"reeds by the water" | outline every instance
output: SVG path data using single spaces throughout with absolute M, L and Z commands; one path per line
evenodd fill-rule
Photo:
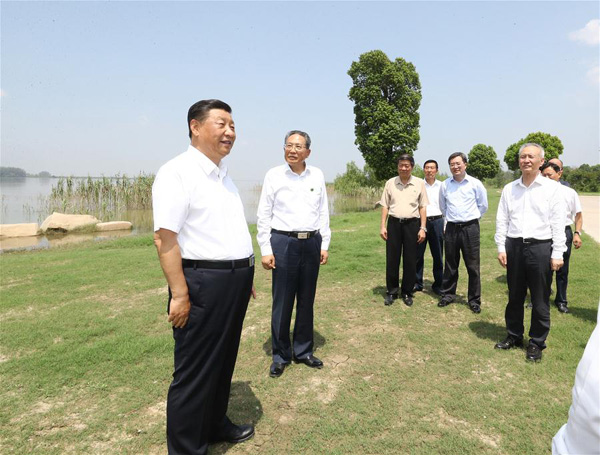
M 139 176 L 131 178 L 125 175 L 121 176 L 96 178 L 80 178 L 70 177 L 60 178 L 57 183 L 52 189 L 48 201 L 49 212 L 56 211 L 68 213 L 90 214 L 103 219 L 108 219 L 122 212 L 132 210 L 148 210 L 152 208 L 152 200 L 151 191 L 155 176 L 151 175 L 140 174 Z

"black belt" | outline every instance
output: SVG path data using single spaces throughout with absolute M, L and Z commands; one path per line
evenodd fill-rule
M 478 219 L 475 219 L 471 220 L 463 222 L 448 222 L 449 225 L 453 225 L 459 227 L 463 227 L 468 226 L 474 224 L 478 222 Z
M 399 222 L 400 223 L 405 223 L 418 221 L 421 219 L 416 217 L 406 218 L 398 218 L 391 215 L 388 217 Z
M 247 258 L 234 260 L 200 260 L 182 259 L 183 268 L 188 268 L 221 269 L 234 269 L 250 267 L 254 266 L 255 262 L 255 257 L 253 255 Z
M 273 233 L 277 233 L 283 235 L 300 239 L 307 239 L 313 237 L 320 232 L 318 230 L 314 231 L 283 231 L 275 229 L 271 229 L 272 234 Z
M 522 243 L 529 244 L 536 244 L 547 243 L 552 242 L 552 239 L 545 239 L 525 238 L 511 238 L 514 240 Z
M 439 219 L 440 219 L 444 216 L 442 215 L 436 215 L 438 216 L 433 216 L 427 217 L 427 221 L 433 221 Z

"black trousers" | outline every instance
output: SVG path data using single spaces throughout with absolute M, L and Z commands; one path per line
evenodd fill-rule
M 554 302 L 557 306 L 560 303 L 568 305 L 567 294 L 569 265 L 573 240 L 573 233 L 570 226 L 566 226 L 565 230 L 567 250 L 563 255 L 563 265 L 556 273 L 556 292 Z
M 522 239 L 506 238 L 507 276 L 509 298 L 505 313 L 505 317 L 508 334 L 516 338 L 522 338 L 524 333 L 524 304 L 528 287 L 531 295 L 532 310 L 531 323 L 529 334 L 530 341 L 542 349 L 546 347 L 545 341 L 550 329 L 550 312 L 549 305 L 550 285 L 552 272 L 550 264 L 552 245 L 551 241 L 540 243 L 524 243 Z
M 271 324 L 273 361 L 280 363 L 290 363 L 292 359 L 292 354 L 297 358 L 305 358 L 313 353 L 314 343 L 313 333 L 314 317 L 314 303 L 320 264 L 320 258 L 322 238 L 319 233 L 307 239 L 300 239 L 282 234 L 271 232 L 271 244 L 275 260 L 275 267 L 272 271 L 272 319 Z M 291 318 L 295 299 L 296 301 L 296 316 L 293 332 L 293 354 L 290 338 Z
M 220 270 L 183 268 L 190 295 L 191 307 L 188 323 L 182 328 L 172 328 L 175 342 L 173 379 L 167 396 L 167 442 L 169 455 L 207 455 L 209 441 L 217 429 L 225 423 L 232 377 L 236 361 L 243 322 L 251 293 L 254 271 L 253 267 Z
M 398 293 L 411 295 L 416 279 L 417 243 L 418 234 L 420 223 L 418 218 L 411 218 L 403 221 L 389 215 L 387 223 L 387 231 L 388 237 L 386 243 L 386 281 L 387 293 L 390 295 L 398 295 Z M 402 285 L 400 288 L 399 275 L 399 269 L 401 257 L 403 257 L 403 264 Z
M 454 300 L 456 296 L 456 291 L 459 274 L 458 269 L 460 262 L 460 256 L 462 252 L 468 275 L 468 304 L 474 303 L 481 304 L 480 258 L 480 228 L 478 220 L 467 223 L 447 223 L 444 237 L 445 249 L 445 264 L 441 292 L 444 297 L 448 297 Z
M 433 261 L 433 276 L 434 280 L 432 286 L 433 291 L 438 291 L 441 289 L 443 277 L 443 253 L 444 219 L 440 218 L 426 222 L 427 232 L 426 241 L 417 245 L 416 280 L 416 285 L 421 288 L 423 287 L 424 257 L 426 246 L 428 243 Z

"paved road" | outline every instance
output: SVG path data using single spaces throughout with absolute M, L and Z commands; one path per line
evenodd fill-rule
M 587 234 L 594 238 L 600 244 L 600 196 L 580 196 L 581 206 L 582 204 L 583 220 L 583 231 Z

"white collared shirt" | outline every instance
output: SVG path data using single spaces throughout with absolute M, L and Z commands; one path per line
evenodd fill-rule
M 459 182 L 454 179 L 454 177 L 446 179 L 440 186 L 439 201 L 440 210 L 448 222 L 459 223 L 481 218 L 486 212 L 488 208 L 487 191 L 480 180 L 465 173 L 464 179 Z
M 321 170 L 315 167 L 307 165 L 305 170 L 299 175 L 293 172 L 287 163 L 269 170 L 265 176 L 257 212 L 257 240 L 263 256 L 273 254 L 270 242 L 271 229 L 286 231 L 314 231 L 319 230 L 322 237 L 322 250 L 328 250 L 331 236 L 329 221 L 328 202 L 324 176 Z
M 577 214 L 582 212 L 580 200 L 576 191 L 570 187 L 560 184 L 561 188 L 560 189 L 565 199 L 566 207 L 566 215 L 565 226 L 569 226 L 575 222 L 575 218 Z
M 235 185 L 227 174 L 227 168 L 223 162 L 217 166 L 199 150 L 190 145 L 187 151 L 177 156 L 162 166 L 157 173 L 152 189 L 153 203 L 154 231 L 164 228 L 176 232 L 182 258 L 197 260 L 231 260 L 249 257 L 253 252 L 251 239 L 245 217 L 242 202 Z
M 540 240 L 552 239 L 552 259 L 562 259 L 566 246 L 565 226 L 564 222 L 566 210 L 560 184 L 539 174 L 527 188 L 520 178 L 506 185 L 503 189 L 497 212 L 495 241 L 497 245 L 499 254 L 506 252 L 505 245 L 506 237 L 515 238 L 532 238 Z
M 436 179 L 431 186 L 425 179 L 425 186 L 429 202 L 426 208 L 426 216 L 429 217 L 442 215 L 439 205 L 439 197 L 440 189 L 442 182 Z

